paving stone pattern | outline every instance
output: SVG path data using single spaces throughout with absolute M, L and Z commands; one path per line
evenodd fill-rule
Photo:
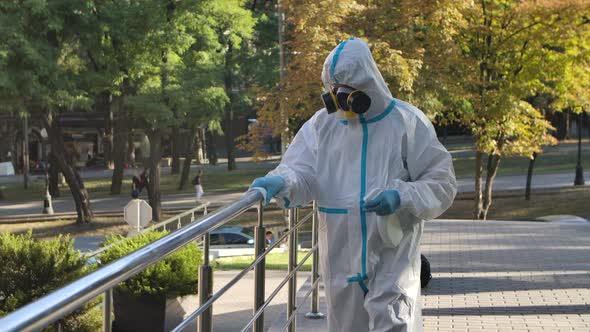
M 532 222 L 472 221 L 431 221 L 427 225 L 422 244 L 422 250 L 431 262 L 434 278 L 422 295 L 425 331 L 590 331 L 590 225 L 565 225 Z
M 427 223 L 422 243 L 422 251 L 430 260 L 434 278 L 422 295 L 424 331 L 590 331 L 590 225 L 570 225 L 536 222 L 468 221 L 436 220 Z M 301 313 L 297 320 L 297 331 L 327 331 L 326 322 L 306 320 Z M 270 331 L 279 331 L 284 319 L 280 320 L 270 327 Z M 306 302 L 301 310 L 304 314 L 310 308 Z M 325 305 L 322 300 L 321 309 L 325 311 Z

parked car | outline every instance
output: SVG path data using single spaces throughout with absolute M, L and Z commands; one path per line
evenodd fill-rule
M 249 248 L 254 247 L 254 234 L 252 230 L 248 228 L 237 226 L 230 226 L 226 227 L 222 227 L 215 230 L 210 233 L 210 245 L 219 248 Z

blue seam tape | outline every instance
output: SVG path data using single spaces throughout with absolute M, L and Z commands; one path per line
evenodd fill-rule
M 347 214 L 349 210 L 345 209 L 331 208 L 319 207 L 319 211 L 324 213 L 331 214 Z
M 330 69 L 330 77 L 333 79 L 335 83 L 338 83 L 338 80 L 335 78 L 334 74 L 336 65 L 338 61 L 338 59 L 343 48 L 348 41 L 349 40 L 344 40 L 346 41 L 341 42 L 336 51 L 333 57 L 332 62 Z
M 393 100 L 388 106 L 385 110 L 385 111 L 378 115 L 370 119 L 365 121 L 367 123 L 373 123 L 377 122 L 381 120 L 391 113 L 394 108 L 396 104 L 395 100 Z M 340 122 L 344 125 L 348 125 L 350 121 L 346 120 L 340 120 Z
M 361 273 L 357 273 L 357 275 L 352 277 L 347 278 L 347 282 L 350 283 L 362 281 L 369 279 L 367 275 L 361 275 Z
M 366 296 L 369 291 L 368 287 L 367 287 L 363 281 L 359 281 L 359 285 L 364 293 L 364 296 Z
M 365 297 L 369 290 L 364 281 L 368 279 L 367 275 L 362 275 L 359 273 L 358 272 L 357 276 L 347 278 L 347 282 L 350 283 L 358 283 L 360 287 L 363 290 Z
M 378 115 L 368 120 L 366 120 L 366 123 L 373 123 L 381 120 L 387 116 L 393 109 L 396 103 L 394 99 L 388 106 L 385 110 L 385 111 Z
M 367 233 L 366 214 L 363 208 L 364 206 L 364 197 L 366 193 L 366 163 L 367 157 L 368 135 L 368 127 L 366 122 L 362 114 L 360 114 L 359 117 L 362 125 L 363 133 L 362 149 L 361 162 L 361 189 L 359 206 L 360 208 L 362 240 L 362 275 L 365 276 L 366 274 L 366 267 Z

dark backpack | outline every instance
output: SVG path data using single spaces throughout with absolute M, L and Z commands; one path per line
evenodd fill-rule
M 192 181 L 192 185 L 197 185 L 199 181 L 198 176 L 195 176 Z
M 421 281 L 421 288 L 425 288 L 428 284 L 432 278 L 430 264 L 426 257 L 423 255 L 421 255 L 421 273 L 420 277 Z

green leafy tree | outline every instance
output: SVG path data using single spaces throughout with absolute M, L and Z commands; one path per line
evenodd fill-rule
M 0 81 L 0 106 L 2 111 L 31 116 L 37 116 L 41 118 L 48 135 L 53 158 L 64 175 L 75 203 L 79 222 L 90 222 L 93 215 L 91 210 L 89 197 L 82 180 L 77 171 L 70 162 L 64 147 L 62 132 L 58 120 L 60 115 L 65 112 L 89 109 L 91 102 L 88 95 L 80 86 L 80 77 L 87 67 L 84 59 L 80 56 L 78 32 L 89 28 L 85 14 L 91 9 L 91 3 L 86 1 L 53 0 L 55 1 L 4 1 L 0 3 L 0 71 L 2 75 Z
M 94 101 L 94 110 L 101 113 L 105 116 L 105 159 L 115 161 L 110 190 L 111 194 L 120 194 L 125 160 L 132 146 L 127 146 L 134 121 L 126 101 L 131 96 L 136 95 L 137 85 L 137 78 L 142 76 L 150 60 L 150 53 L 145 51 L 148 46 L 151 29 L 159 23 L 157 15 L 160 8 L 158 2 L 118 1 L 113 2 L 95 1 L 92 10 L 87 13 L 87 18 L 93 28 L 79 33 L 81 41 L 80 52 L 86 59 L 89 67 L 84 76 L 85 88 Z
M 192 34 L 194 27 L 199 23 L 196 17 L 199 13 L 199 6 L 203 3 L 196 1 L 188 1 L 182 2 L 153 0 L 141 2 L 141 5 L 149 16 L 146 22 L 145 39 L 139 61 L 135 62 L 133 69 L 129 71 L 129 79 L 134 89 L 134 94 L 129 96 L 124 102 L 124 106 L 128 109 L 130 115 L 148 136 L 150 143 L 149 157 L 147 164 L 149 172 L 148 189 L 149 202 L 152 207 L 154 220 L 159 220 L 161 213 L 160 175 L 160 162 L 162 155 L 162 139 L 170 127 L 177 126 L 178 117 L 176 117 L 178 106 L 173 99 L 183 84 L 182 76 L 178 75 L 183 65 L 182 56 L 189 51 L 197 37 Z
M 445 116 L 462 124 L 471 130 L 476 139 L 477 149 L 475 163 L 476 198 L 474 216 L 479 219 L 485 219 L 492 200 L 492 187 L 502 157 L 517 155 L 530 157 L 542 151 L 542 145 L 555 143 L 548 133 L 551 127 L 539 110 L 534 108 L 528 101 L 531 96 L 546 91 L 550 85 L 544 84 L 560 76 L 559 52 L 554 49 L 561 43 L 561 35 L 571 27 L 570 18 L 583 6 L 577 1 L 545 1 L 541 6 L 538 2 L 528 1 L 511 2 L 486 0 L 477 2 L 449 1 L 436 4 L 438 14 L 432 17 L 441 17 L 443 13 L 447 19 L 429 21 L 429 39 L 443 41 L 446 52 L 431 53 L 425 62 L 441 68 L 437 79 L 441 81 L 451 99 L 457 101 L 463 107 L 445 110 Z M 484 187 L 482 179 L 485 169 L 486 182 Z
M 217 37 L 218 49 L 223 56 L 223 84 L 225 92 L 229 99 L 229 102 L 225 104 L 225 109 L 222 124 L 223 131 L 225 136 L 226 148 L 228 163 L 228 170 L 233 170 L 237 168 L 235 157 L 235 140 L 233 127 L 234 115 L 240 104 L 244 99 L 241 77 L 241 64 L 244 59 L 242 49 L 249 47 L 248 41 L 252 38 L 254 26 L 256 21 L 252 14 L 252 12 L 245 8 L 245 1 L 239 0 L 219 0 L 208 2 L 204 7 L 211 26 Z
M 189 177 L 191 162 L 195 155 L 198 143 L 204 144 L 203 132 L 208 124 L 220 123 L 224 109 L 229 100 L 223 87 L 223 57 L 219 51 L 219 46 L 215 26 L 207 13 L 208 6 L 200 6 L 198 12 L 194 11 L 194 23 L 189 27 L 192 35 L 198 36 L 193 43 L 188 51 L 182 54 L 181 61 L 175 70 L 174 76 L 178 77 L 179 83 L 174 90 L 171 90 L 171 101 L 174 105 L 176 125 L 172 132 L 177 135 L 173 142 L 178 150 L 184 150 L 184 162 L 179 183 L 179 190 L 183 189 Z M 201 1 L 200 5 L 207 5 Z

